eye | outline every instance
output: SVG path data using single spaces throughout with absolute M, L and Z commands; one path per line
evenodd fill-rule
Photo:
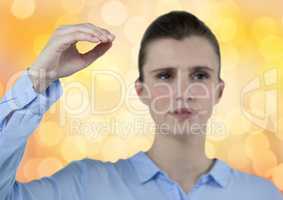
M 169 72 L 163 71 L 165 72 L 161 72 L 155 76 L 157 77 L 155 78 L 162 80 L 167 80 L 171 78 L 173 77 L 171 76 L 173 76 L 171 72 Z
M 198 72 L 192 75 L 193 80 L 202 80 L 209 79 L 209 77 L 210 77 L 208 73 L 204 72 Z

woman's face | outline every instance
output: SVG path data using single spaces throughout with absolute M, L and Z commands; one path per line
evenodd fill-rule
M 209 41 L 204 38 L 196 36 L 192 36 L 179 41 L 174 39 L 168 38 L 156 40 L 150 43 L 147 47 L 145 64 L 143 68 L 144 74 L 144 83 L 136 82 L 136 86 L 137 92 L 143 102 L 148 106 L 152 117 L 156 124 L 159 133 L 168 134 L 186 134 L 190 133 L 197 134 L 203 129 L 212 113 L 213 107 L 218 102 L 221 97 L 224 86 L 224 83 L 218 79 L 218 74 L 219 66 L 218 57 Z

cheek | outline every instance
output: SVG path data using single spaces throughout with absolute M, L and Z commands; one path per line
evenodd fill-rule
M 196 99 L 209 99 L 211 95 L 211 87 L 206 84 L 202 84 L 198 83 L 197 84 L 193 84 L 189 86 L 188 91 L 190 95 L 191 96 Z
M 159 114 L 165 113 L 169 111 L 170 99 L 170 89 L 167 87 L 163 87 L 159 86 L 161 87 L 156 87 L 152 88 L 151 93 L 151 98 L 152 96 L 151 103 L 151 107 L 154 113 L 161 113 Z
M 197 93 L 202 95 L 203 96 L 199 96 L 198 100 L 197 100 L 199 104 L 200 109 L 200 113 L 203 118 L 209 118 L 211 116 L 213 109 L 215 98 L 214 99 L 215 94 L 213 90 L 209 88 L 210 89 L 206 90 L 205 95 L 203 92 Z

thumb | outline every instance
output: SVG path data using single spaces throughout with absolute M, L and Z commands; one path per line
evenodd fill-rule
M 98 45 L 88 52 L 82 55 L 82 58 L 86 64 L 87 65 L 91 64 L 94 61 L 101 56 L 110 48 L 111 48 L 112 44 L 112 42 L 108 42 L 106 43 L 99 43 Z

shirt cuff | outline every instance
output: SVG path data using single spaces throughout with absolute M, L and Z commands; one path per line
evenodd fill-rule
M 16 82 L 12 88 L 6 94 L 0 103 L 1 111 L 1 116 L 9 114 L 11 111 L 26 108 L 28 109 L 24 109 L 33 113 L 34 114 L 39 114 L 41 115 L 45 113 L 53 103 L 57 101 L 62 95 L 63 91 L 61 83 L 59 79 L 52 82 L 49 86 L 44 92 L 40 93 L 36 92 L 33 87 L 32 82 L 28 74 L 26 69 Z M 7 106 L 1 106 L 3 103 Z

